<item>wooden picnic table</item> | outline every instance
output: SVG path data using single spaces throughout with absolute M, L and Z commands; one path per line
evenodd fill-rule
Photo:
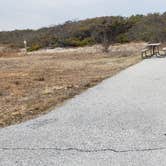
M 155 55 L 158 56 L 159 55 L 160 57 L 160 51 L 159 53 L 161 43 L 149 43 L 151 44 L 147 44 L 147 45 L 142 51 L 142 58 L 144 58 L 151 57 Z
M 152 44 L 148 44 L 147 47 L 150 51 L 151 56 L 156 55 L 156 56 L 161 54 L 160 53 L 160 51 L 159 53 L 161 43 L 150 43 Z

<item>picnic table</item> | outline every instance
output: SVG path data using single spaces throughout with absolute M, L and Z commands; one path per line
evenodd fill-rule
M 152 56 L 156 55 L 156 56 L 160 55 L 160 50 L 159 52 L 161 43 L 149 43 L 151 44 L 147 44 L 147 45 L 142 51 L 142 58 L 152 57 Z M 149 56 L 148 54 L 149 51 Z
M 147 46 L 151 51 L 151 56 L 156 55 L 160 55 L 159 49 L 161 44 L 162 43 L 151 43 L 153 44 L 148 44 Z

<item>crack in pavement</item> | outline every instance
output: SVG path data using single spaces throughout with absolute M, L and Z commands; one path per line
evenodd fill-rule
M 90 150 L 86 149 L 72 148 L 63 148 L 65 149 L 61 148 L 0 148 L 1 151 L 11 151 L 9 150 L 14 151 L 20 150 L 31 151 L 39 151 L 37 150 L 41 151 L 40 150 L 44 151 L 51 150 L 66 152 L 67 151 L 74 151 L 84 153 L 90 153 L 105 152 L 123 153 L 134 152 L 144 152 L 153 151 L 166 150 L 166 147 L 163 147 L 159 148 L 153 148 L 137 149 L 122 150 L 110 149 L 112 148 L 98 149 Z

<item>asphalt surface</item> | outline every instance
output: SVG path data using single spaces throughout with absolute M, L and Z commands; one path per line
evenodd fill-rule
M 166 164 L 166 58 L 155 59 L 149 59 L 142 62 L 123 71 L 117 75 L 104 81 L 95 87 L 91 88 L 85 92 L 66 102 L 64 105 L 41 117 L 21 124 L 0 129 L 0 166 L 165 166 Z

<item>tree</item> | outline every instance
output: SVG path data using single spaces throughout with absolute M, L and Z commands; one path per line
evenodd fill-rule
M 101 43 L 103 47 L 103 52 L 107 53 L 109 52 L 109 48 L 111 44 L 111 28 L 110 24 L 108 24 L 106 20 L 103 20 L 102 24 L 101 25 L 97 25 L 94 29 L 94 30 L 92 34 L 93 38 L 97 43 Z

